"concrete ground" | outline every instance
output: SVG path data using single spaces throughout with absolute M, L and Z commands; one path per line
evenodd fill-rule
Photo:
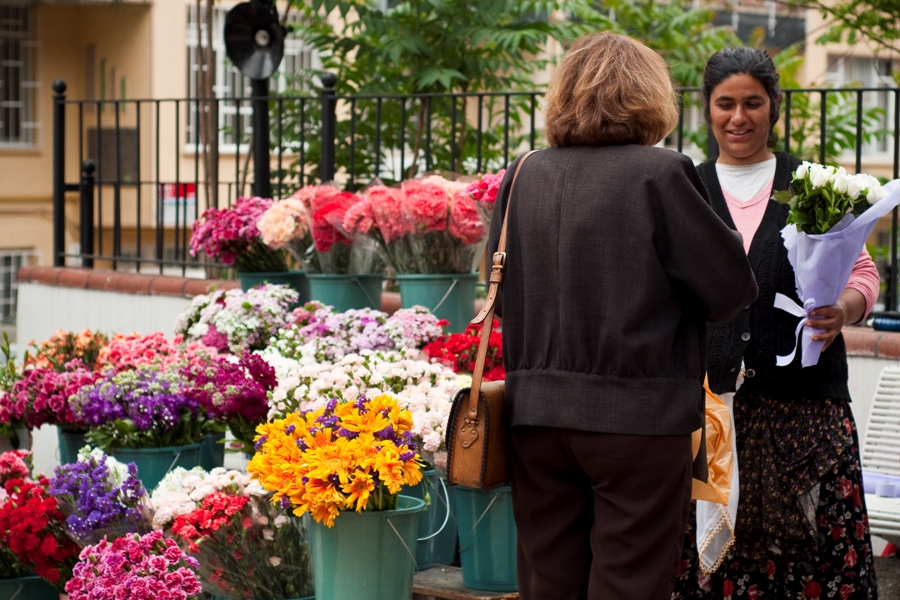
M 878 586 L 879 600 L 900 600 L 900 557 L 875 557 L 875 569 Z

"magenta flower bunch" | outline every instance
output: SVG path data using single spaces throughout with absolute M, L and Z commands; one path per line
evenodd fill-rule
M 136 534 L 118 538 L 110 543 L 105 538 L 97 545 L 85 547 L 73 572 L 73 576 L 64 586 L 70 600 L 149 600 L 167 598 L 174 600 L 187 600 L 196 598 L 202 593 L 202 587 L 197 575 L 199 564 L 197 560 L 185 554 L 172 539 L 163 537 L 162 532 L 154 531 L 142 536 Z
M 8 414 L 15 419 L 20 418 L 24 419 L 29 428 L 38 428 L 45 424 L 58 425 L 68 430 L 83 430 L 85 425 L 76 414 L 69 400 L 74 395 L 84 386 L 92 385 L 99 378 L 99 374 L 86 368 L 78 358 L 65 364 L 66 370 L 61 372 L 50 368 L 41 368 L 25 369 L 9 394 L 0 397 L 0 413 Z
M 259 355 L 248 353 L 236 361 L 220 358 L 213 358 L 205 362 L 197 361 L 182 368 L 182 377 L 190 384 L 184 391 L 185 395 L 195 401 L 206 411 L 209 418 L 226 423 L 237 441 L 242 442 L 244 452 L 252 453 L 257 425 L 266 421 L 268 410 L 268 393 L 276 387 L 277 381 L 274 369 Z
M 233 265 L 239 272 L 282 272 L 288 270 L 283 251 L 270 249 L 263 241 L 257 223 L 262 215 L 273 204 L 271 199 L 253 197 L 251 198 L 238 198 L 230 208 L 222 209 L 213 208 L 207 209 L 193 225 L 192 230 L 190 254 L 194 257 L 202 250 L 208 257 L 218 259 L 226 265 Z

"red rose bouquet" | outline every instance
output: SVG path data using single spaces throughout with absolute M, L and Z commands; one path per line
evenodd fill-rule
M 35 481 L 19 478 L 8 479 L 5 484 L 6 499 L 0 505 L 0 542 L 11 550 L 23 566 L 32 570 L 60 591 L 64 591 L 64 585 L 71 577 L 80 549 L 67 535 L 64 515 L 60 510 L 55 499 L 48 494 L 49 480 L 42 476 Z
M 481 333 L 481 325 L 475 324 L 470 324 L 463 333 L 456 333 L 443 336 L 425 346 L 422 350 L 428 358 L 449 366 L 457 373 L 471 374 L 474 370 Z M 505 380 L 505 373 L 502 357 L 502 335 L 499 329 L 499 321 L 495 319 L 492 324 L 483 378 L 487 381 Z

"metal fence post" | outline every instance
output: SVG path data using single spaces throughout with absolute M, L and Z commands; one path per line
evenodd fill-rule
M 57 267 L 65 266 L 65 122 L 65 99 L 66 83 L 62 80 L 57 80 L 52 83 L 53 97 L 53 197 L 52 203 L 53 217 L 53 265 Z
M 321 182 L 325 183 L 330 181 L 334 178 L 335 168 L 336 107 L 336 94 L 334 87 L 337 82 L 337 76 L 329 71 L 319 75 L 323 86 L 321 93 L 322 104 L 321 147 L 320 174 Z
M 253 143 L 254 177 L 253 192 L 255 196 L 266 198 L 272 198 L 270 170 L 269 139 L 269 94 L 268 79 L 251 79 L 251 85 L 253 97 Z
M 80 198 L 80 246 L 82 257 L 82 268 L 94 268 L 94 187 L 95 183 L 94 178 L 95 165 L 94 161 L 87 159 L 82 164 L 79 188 Z

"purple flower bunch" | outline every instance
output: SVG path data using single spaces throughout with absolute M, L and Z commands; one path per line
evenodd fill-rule
M 116 373 L 108 371 L 93 385 L 82 388 L 72 399 L 77 414 L 89 429 L 86 439 L 91 445 L 104 449 L 112 447 L 159 447 L 197 443 L 202 438 L 205 413 L 196 399 L 186 394 L 187 383 L 175 367 L 161 371 L 157 365 L 142 365 L 133 370 Z
M 166 598 L 174 600 L 186 600 L 198 597 L 203 590 L 197 574 L 199 562 L 179 549 L 175 541 L 164 537 L 161 531 L 153 531 L 142 536 L 137 535 L 122 537 L 109 542 L 105 539 L 96 545 L 86 547 L 79 556 L 80 561 L 73 570 L 73 576 L 64 586 L 71 600 L 149 600 Z
M 230 208 L 222 209 L 213 208 L 207 209 L 193 225 L 192 230 L 190 253 L 195 256 L 202 250 L 208 257 L 220 259 L 225 265 L 233 265 L 241 272 L 288 271 L 283 252 L 279 250 L 272 250 L 263 243 L 257 223 L 262 214 L 273 204 L 271 199 L 256 197 L 251 198 L 238 198 Z
M 145 533 L 151 529 L 147 507 L 148 495 L 137 475 L 137 466 L 132 462 L 126 466 L 98 450 L 88 453 L 86 448 L 79 453 L 78 461 L 57 467 L 53 478 L 50 482 L 49 492 L 57 501 L 66 518 L 66 523 L 73 539 L 81 545 L 95 543 L 105 535 L 116 537 L 129 533 Z
M 252 452 L 256 426 L 266 421 L 268 410 L 268 393 L 278 385 L 274 369 L 259 355 L 248 353 L 237 361 L 212 357 L 206 362 L 194 362 L 183 367 L 181 375 L 191 384 L 185 390 L 185 395 L 193 400 L 205 410 L 210 418 L 225 422 L 237 440 L 243 443 L 245 451 Z

